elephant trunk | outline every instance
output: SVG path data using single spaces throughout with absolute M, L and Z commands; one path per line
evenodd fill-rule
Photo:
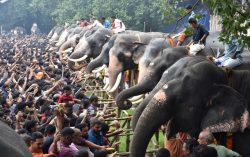
M 95 69 L 102 66 L 103 64 L 103 60 L 102 62 L 103 58 L 102 60 L 103 57 L 102 56 L 98 56 L 98 57 L 89 63 L 86 70 L 88 74 L 89 73 L 90 73 Z
M 160 90 L 154 96 L 147 107 L 143 112 L 140 118 L 134 131 L 133 139 L 131 144 L 130 151 L 131 152 L 130 157 L 145 157 L 145 154 L 148 144 L 154 133 L 160 126 L 170 120 L 171 114 L 170 115 L 171 111 L 169 107 L 171 105 L 170 104 L 164 91 Z
M 73 43 L 71 42 L 73 41 L 66 41 L 65 43 L 60 46 L 59 51 L 59 57 L 61 61 L 63 58 L 62 52 L 63 54 L 64 52 L 62 51 L 64 51 L 69 48 L 70 48 Z M 65 55 L 67 55 L 66 53 Z
M 116 103 L 119 108 L 123 110 L 127 110 L 127 109 L 131 108 L 132 104 L 130 100 L 128 100 L 128 98 L 142 94 L 144 94 L 151 91 L 155 86 L 158 82 L 158 80 L 156 80 L 156 77 L 145 77 L 143 81 L 140 82 L 136 85 L 128 89 L 123 90 L 116 98 Z
M 159 90 L 163 87 L 165 83 L 160 81 L 155 87 L 153 91 L 150 92 L 150 93 L 137 107 L 134 114 L 133 113 L 132 122 L 132 129 L 135 130 L 135 128 L 139 119 L 143 112 L 145 108 L 146 108 L 150 101 Z

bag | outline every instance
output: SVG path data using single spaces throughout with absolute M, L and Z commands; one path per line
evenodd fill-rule
M 192 44 L 190 47 L 190 51 L 189 51 L 191 55 L 195 55 L 206 47 L 204 46 L 206 45 L 202 44 L 196 43 L 198 44 Z

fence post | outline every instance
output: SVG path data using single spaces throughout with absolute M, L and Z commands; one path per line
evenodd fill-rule
M 126 133 L 127 131 L 126 142 L 126 152 L 129 152 L 130 147 L 129 149 L 130 145 L 130 125 L 131 119 L 129 119 L 131 118 L 127 119 L 127 129 Z

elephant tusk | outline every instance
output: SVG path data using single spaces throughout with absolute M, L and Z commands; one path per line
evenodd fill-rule
M 47 51 L 53 51 L 55 49 L 52 47 Z
M 96 73 L 97 73 L 101 71 L 105 68 L 106 68 L 106 67 L 105 63 L 103 66 L 96 69 L 91 72 Z
M 129 101 L 134 102 L 139 100 L 140 99 L 144 98 L 144 94 L 140 94 L 142 95 L 135 96 L 129 99 Z
M 108 81 L 103 88 L 103 90 L 106 90 L 108 88 L 109 84 Z
M 84 61 L 87 57 L 88 59 L 88 55 L 84 55 L 83 57 L 77 59 L 73 59 L 67 56 L 67 58 L 68 60 L 76 63 L 77 62 Z
M 63 51 L 60 52 L 64 53 L 68 53 L 72 51 L 73 49 L 73 47 L 71 47 Z
M 62 41 L 58 42 L 54 45 L 58 47 L 59 46 L 63 43 L 61 42 Z
M 132 104 L 138 104 L 142 102 L 144 98 L 142 98 L 136 101 L 132 102 Z
M 111 93 L 115 92 L 119 85 L 121 81 L 122 77 L 122 73 L 120 72 L 114 85 L 109 91 L 109 93 Z

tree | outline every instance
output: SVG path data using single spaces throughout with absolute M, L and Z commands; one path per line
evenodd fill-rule
M 247 4 L 246 1 L 240 0 L 241 1 L 232 0 L 219 0 L 221 1 L 213 0 L 205 0 L 212 9 L 213 7 L 213 12 L 221 17 L 221 21 L 220 22 L 225 30 L 227 30 L 226 32 L 222 33 L 221 34 L 221 40 L 225 41 L 229 41 L 230 39 L 228 34 L 230 33 L 237 37 L 240 41 L 244 43 L 249 47 L 250 45 L 250 38 L 248 35 L 247 37 L 247 32 L 250 28 L 250 16 L 249 1 Z
M 5 28 L 10 29 L 16 26 L 22 26 L 29 30 L 33 22 L 36 22 L 43 32 L 47 32 L 55 25 L 64 25 L 65 22 L 74 23 L 78 20 L 82 18 L 89 18 L 93 15 L 97 18 L 102 16 L 106 17 L 110 17 L 111 15 L 115 15 L 124 22 L 127 28 L 136 30 L 143 31 L 145 26 L 145 31 L 161 31 L 165 24 L 164 20 L 162 22 L 163 16 L 161 10 L 161 4 L 166 0 L 153 0 L 155 1 L 147 0 L 86 0 L 12 0 L 1 6 L 0 15 L 0 22 Z
M 250 18 L 249 20 L 250 15 L 249 2 L 242 0 L 202 0 L 204 1 L 199 0 L 190 0 L 186 1 L 182 0 L 181 1 L 173 0 L 165 0 L 165 1 L 162 6 L 164 6 L 162 8 L 164 15 L 170 22 L 171 23 L 177 21 L 174 19 L 178 19 L 185 15 L 185 12 L 177 6 L 183 6 L 187 3 L 194 4 L 198 1 L 201 5 L 202 3 L 206 5 L 211 9 L 211 13 L 219 15 L 221 17 L 221 21 L 220 22 L 225 30 L 228 30 L 225 32 L 220 34 L 220 39 L 225 42 L 230 42 L 230 37 L 229 33 L 237 37 L 240 41 L 241 42 L 245 43 L 249 48 L 250 44 L 250 38 L 247 34 L 247 30 L 249 30 L 250 28 Z M 173 12 L 176 8 L 175 14 L 173 14 Z M 199 8 L 199 5 L 195 7 Z

